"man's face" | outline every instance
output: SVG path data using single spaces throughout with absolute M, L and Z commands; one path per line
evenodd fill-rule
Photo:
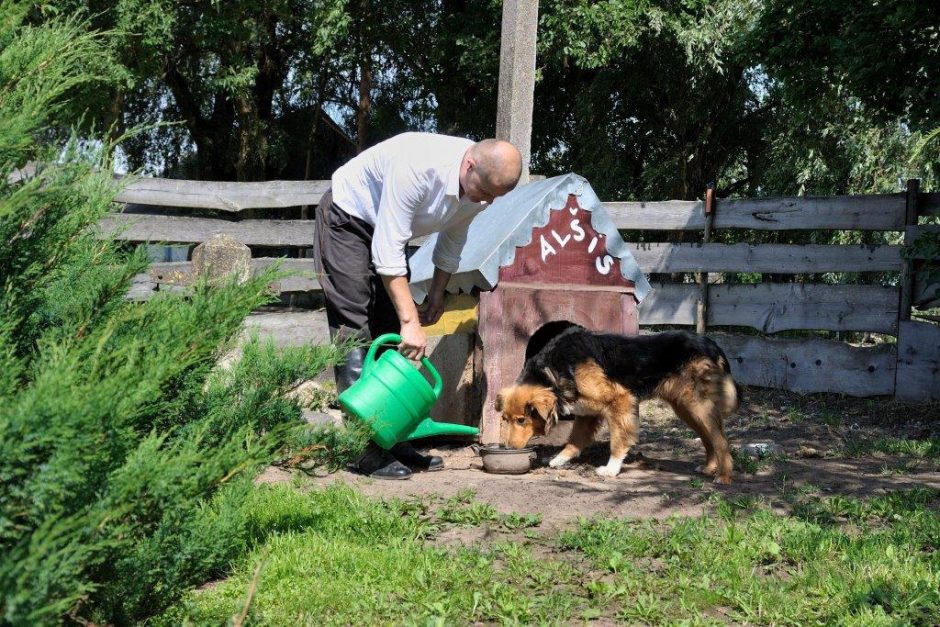
M 492 184 L 480 177 L 471 158 L 469 163 L 465 164 L 465 171 L 461 179 L 462 196 L 476 203 L 492 203 L 494 199 L 507 193 L 510 190 L 492 186 Z

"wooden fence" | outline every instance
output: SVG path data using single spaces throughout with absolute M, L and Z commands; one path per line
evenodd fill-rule
M 894 231 L 908 244 L 939 227 L 917 224 L 921 216 L 940 216 L 940 193 L 920 193 L 914 180 L 903 193 L 859 196 L 716 200 L 707 216 L 705 201 L 613 202 L 603 203 L 619 230 L 647 232 L 703 231 L 703 243 L 642 242 L 630 244 L 633 254 L 644 273 L 686 276 L 695 272 L 699 282 L 654 283 L 654 290 L 639 308 L 641 324 L 747 328 L 753 331 L 713 334 L 729 355 L 735 375 L 742 383 L 807 392 L 836 392 L 859 396 L 894 395 L 906 400 L 940 399 L 940 331 L 936 325 L 911 319 L 911 309 L 940 306 L 940 283 L 930 281 L 923 269 L 936 260 L 911 258 L 900 245 L 726 244 L 707 241 L 723 230 L 791 231 L 810 230 Z M 252 247 L 285 247 L 301 253 L 286 264 L 302 275 L 280 283 L 281 292 L 306 292 L 319 289 L 311 261 L 302 255 L 314 243 L 314 223 L 298 214 L 292 218 L 240 218 L 253 210 L 315 206 L 329 181 L 279 181 L 263 183 L 224 183 L 138 178 L 115 199 L 126 205 L 125 212 L 106 217 L 101 229 L 127 241 L 196 244 L 222 232 Z M 784 282 L 749 284 L 715 283 L 719 273 L 819 274 L 829 272 L 886 272 L 898 277 L 895 286 L 849 284 L 839 285 Z M 763 335 L 796 330 L 872 332 L 898 338 L 871 347 L 815 337 L 780 339 Z M 149 276 L 138 277 L 134 293 L 141 298 L 173 279 L 174 273 L 188 270 L 189 262 L 154 263 Z M 273 258 L 254 258 L 255 268 L 272 263 Z M 186 215 L 193 208 L 206 215 Z

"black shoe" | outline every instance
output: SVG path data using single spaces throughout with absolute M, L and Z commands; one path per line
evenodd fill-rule
M 433 471 L 442 470 L 444 466 L 442 458 L 438 456 L 427 455 L 423 455 L 416 450 L 409 442 L 399 442 L 390 449 L 391 454 L 399 461 L 416 470 Z
M 409 468 L 398 461 L 390 452 L 380 448 L 375 442 L 370 442 L 364 453 L 356 463 L 350 464 L 349 469 L 367 475 L 372 478 L 386 480 L 406 480 L 412 476 L 412 472 Z

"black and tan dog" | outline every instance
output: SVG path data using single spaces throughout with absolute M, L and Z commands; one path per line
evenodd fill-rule
M 730 374 L 728 362 L 720 348 L 710 339 L 685 332 L 669 332 L 633 337 L 596 333 L 572 324 L 551 339 L 534 355 L 529 356 L 515 385 L 505 388 L 498 395 L 496 408 L 508 424 L 508 445 L 521 449 L 533 436 L 547 433 L 557 421 L 559 413 L 576 417 L 567 445 L 550 463 L 550 467 L 561 467 L 579 455 L 591 442 L 602 420 L 606 420 L 610 431 L 610 459 L 607 465 L 596 468 L 599 475 L 613 477 L 619 473 L 624 458 L 638 440 L 639 401 L 656 396 L 668 402 L 680 418 L 699 435 L 706 449 L 706 463 L 698 469 L 721 483 L 731 483 L 732 461 L 722 421 L 738 408 L 739 391 Z

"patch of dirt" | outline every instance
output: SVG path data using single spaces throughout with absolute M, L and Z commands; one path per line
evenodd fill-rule
M 736 470 L 732 486 L 717 485 L 694 470 L 704 459 L 704 450 L 696 436 L 665 405 L 655 400 L 642 406 L 640 445 L 628 457 L 619 476 L 610 480 L 596 476 L 593 467 L 605 464 L 609 455 L 604 435 L 569 468 L 551 470 L 546 464 L 562 446 L 572 423 L 564 421 L 542 442 L 534 441 L 539 457 L 536 469 L 525 475 L 492 475 L 484 472 L 473 447 L 442 445 L 426 450 L 445 458 L 444 471 L 417 473 L 409 481 L 378 481 L 344 471 L 309 480 L 314 485 L 326 485 L 342 480 L 369 495 L 381 498 L 450 497 L 465 489 L 474 489 L 477 501 L 489 503 L 501 513 L 537 513 L 544 516 L 540 531 L 561 527 L 581 517 L 605 516 L 639 518 L 662 518 L 672 515 L 700 515 L 709 505 L 713 492 L 728 498 L 759 497 L 780 508 L 787 508 L 787 496 L 797 491 L 813 494 L 863 496 L 916 487 L 940 488 L 940 460 L 904 465 L 905 457 L 880 453 L 854 458 L 844 456 L 844 447 L 851 442 L 874 441 L 884 437 L 940 438 L 940 404 L 910 406 L 887 400 L 856 399 L 824 395 L 805 396 L 776 390 L 748 389 L 742 409 L 725 424 L 733 449 L 754 442 L 774 442 L 783 448 L 785 459 L 762 460 L 753 475 Z M 448 529 L 444 543 L 474 544 L 486 541 L 484 529 Z M 270 468 L 259 480 L 265 482 L 289 481 L 291 474 Z

